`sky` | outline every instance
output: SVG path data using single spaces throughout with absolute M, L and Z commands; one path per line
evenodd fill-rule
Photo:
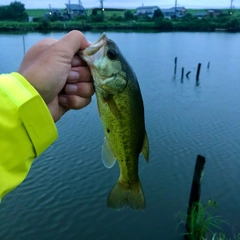
M 192 9 L 201 8 L 230 8 L 232 1 L 232 6 L 236 8 L 240 8 L 240 0 L 144 0 L 104 0 L 104 7 L 121 8 L 136 8 L 143 5 L 146 6 L 158 6 L 161 8 L 169 8 L 175 6 L 175 1 L 177 1 L 177 6 L 183 6 L 186 8 L 194 8 Z M 52 8 L 65 8 L 65 3 L 69 3 L 69 0 L 42 0 L 38 1 L 30 0 L 16 0 L 16 1 L 20 2 L 24 4 L 26 9 L 39 8 L 49 8 L 49 3 Z M 80 0 L 85 8 L 92 8 L 100 6 L 100 0 Z M 15 0 L 4 0 L 0 0 L 0 5 L 8 5 Z M 72 4 L 80 2 L 77 0 L 72 0 L 70 1 Z

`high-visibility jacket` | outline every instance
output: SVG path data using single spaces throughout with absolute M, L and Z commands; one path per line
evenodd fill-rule
M 22 76 L 17 72 L 9 74 L 4 74 L 0 75 L 0 202 L 4 195 L 19 185 L 26 177 L 30 169 L 33 160 L 51 145 L 57 139 L 57 130 L 55 124 L 48 108 L 44 101 L 32 85 Z

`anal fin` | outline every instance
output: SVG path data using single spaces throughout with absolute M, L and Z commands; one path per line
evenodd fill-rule
M 142 149 L 141 151 L 143 155 L 147 162 L 149 161 L 149 144 L 148 137 L 146 131 L 145 132 L 143 143 Z

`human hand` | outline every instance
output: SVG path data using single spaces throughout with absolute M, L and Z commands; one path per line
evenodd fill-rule
M 70 109 L 80 109 L 88 105 L 94 92 L 94 88 L 91 79 L 91 74 L 89 69 L 85 62 L 76 55 L 77 52 L 84 49 L 90 45 L 89 43 L 81 32 L 75 30 L 70 32 L 61 39 L 57 41 L 53 39 L 45 39 L 40 41 L 31 47 L 26 54 L 19 68 L 18 72 L 27 79 L 32 86 L 38 91 L 46 103 L 55 122 L 59 120 L 64 113 Z

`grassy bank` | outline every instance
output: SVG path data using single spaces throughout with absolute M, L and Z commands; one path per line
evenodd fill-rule
M 45 13 L 49 11 L 49 9 L 26 9 L 26 14 L 27 12 L 28 16 L 35 17 L 42 17 Z M 63 9 L 62 10 L 63 12 Z
M 157 30 L 157 28 L 154 23 L 147 23 L 149 22 L 144 23 L 122 22 L 124 23 L 118 22 L 112 22 L 92 23 L 88 23 L 84 21 L 77 21 L 63 22 L 59 21 L 46 23 L 47 24 L 36 22 L 13 22 L 7 21 L 5 22 L 0 22 L 0 31 L 4 32 L 13 31 L 69 31 L 74 29 L 82 31 L 99 30 L 99 31 L 106 30 Z
M 204 32 L 215 31 L 219 29 L 232 30 L 224 23 L 218 23 L 207 21 L 203 21 L 195 20 L 187 22 L 173 22 L 169 20 L 164 20 L 157 22 L 145 22 L 123 21 L 125 22 L 113 21 L 94 22 L 86 21 L 70 21 L 64 22 L 60 21 L 52 22 L 43 20 L 45 21 L 33 22 L 26 22 L 0 21 L 0 32 L 17 31 L 26 31 L 24 32 L 33 31 L 69 31 L 73 29 L 84 31 L 108 31 L 113 30 L 117 31 L 121 30 L 130 31 L 206 31 Z M 238 29 L 233 31 L 239 31 L 239 27 Z

